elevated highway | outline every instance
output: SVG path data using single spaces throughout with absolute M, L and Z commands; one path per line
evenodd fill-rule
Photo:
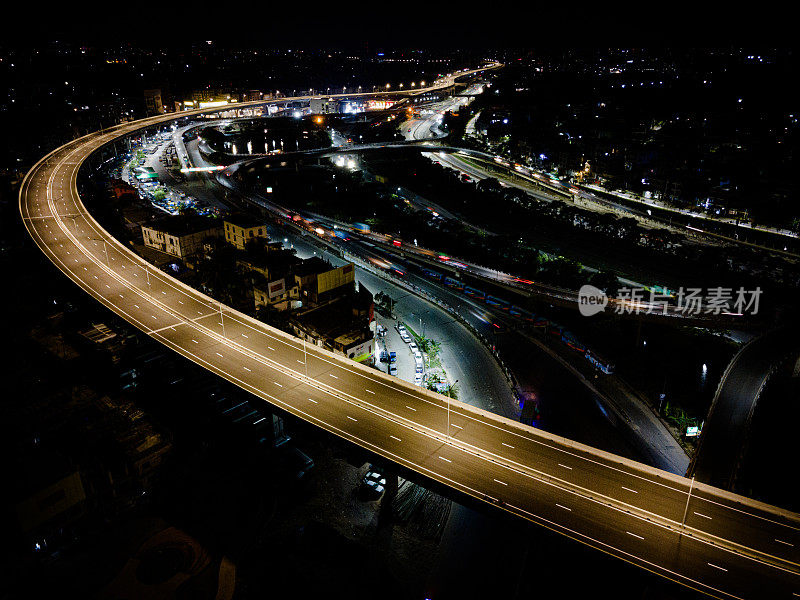
M 800 594 L 800 516 L 562 438 L 448 399 L 347 360 L 267 326 L 221 304 L 146 263 L 103 229 L 83 205 L 77 185 L 80 166 L 94 153 L 120 137 L 186 114 L 157 116 L 77 138 L 41 159 L 24 178 L 19 195 L 21 219 L 35 243 L 59 270 L 100 303 L 169 348 L 275 406 L 442 485 L 564 535 L 677 582 L 719 598 L 797 598 Z

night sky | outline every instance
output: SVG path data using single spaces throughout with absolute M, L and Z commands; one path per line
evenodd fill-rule
M 362 48 L 369 47 L 528 47 L 551 45 L 575 47 L 585 45 L 716 45 L 747 46 L 755 44 L 790 46 L 794 38 L 786 12 L 776 13 L 765 8 L 741 10 L 729 4 L 719 8 L 698 7 L 697 3 L 583 3 L 560 4 L 497 2 L 474 5 L 465 2 L 441 3 L 340 3 L 319 8 L 313 3 L 292 3 L 288 7 L 273 3 L 205 4 L 159 4 L 129 2 L 123 11 L 97 0 L 53 8 L 31 3 L 4 15 L 0 44 L 20 44 L 48 39 L 95 42 L 114 40 L 137 40 L 144 44 L 160 46 L 197 39 L 277 46 Z

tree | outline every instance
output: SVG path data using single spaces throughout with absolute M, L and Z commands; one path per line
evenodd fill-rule
M 452 383 L 443 394 L 452 399 L 457 400 L 459 395 L 459 388 L 458 383 Z
M 482 192 L 498 192 L 502 190 L 502 187 L 497 179 L 493 177 L 489 177 L 481 180 L 477 183 L 477 189 Z
M 591 276 L 589 283 L 599 289 L 604 291 L 609 296 L 613 296 L 617 291 L 619 287 L 619 283 L 617 277 L 614 273 L 607 271 L 599 271 Z

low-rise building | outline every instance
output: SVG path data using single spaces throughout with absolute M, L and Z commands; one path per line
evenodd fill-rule
M 299 298 L 299 287 L 288 277 L 281 277 L 283 278 L 268 282 L 264 289 L 258 286 L 254 286 L 253 292 L 256 309 L 265 306 L 269 306 L 281 311 L 297 308 L 301 305 Z M 292 283 L 287 287 L 287 279 Z
M 294 272 L 294 277 L 300 291 L 301 300 L 305 303 L 320 304 L 335 296 L 346 292 L 354 287 L 355 277 L 354 265 L 350 263 L 333 269 L 331 264 L 317 257 L 313 257 L 304 261 Z
M 374 364 L 374 304 L 372 294 L 362 285 L 323 304 L 304 309 L 292 315 L 289 320 L 289 326 L 295 335 L 319 346 L 357 361 L 369 364 Z
M 144 90 L 144 96 L 146 111 L 148 116 L 152 116 L 166 113 L 162 101 L 162 94 L 161 89 L 150 89 L 148 90 Z
M 195 256 L 202 251 L 204 241 L 211 237 L 219 237 L 222 231 L 217 222 L 206 218 L 188 219 L 180 217 L 166 219 L 154 224 L 145 225 L 141 227 L 144 245 L 178 258 L 184 259 Z
M 240 250 L 244 250 L 247 243 L 258 238 L 268 239 L 267 229 L 264 222 L 248 215 L 236 213 L 227 216 L 223 221 L 225 240 Z

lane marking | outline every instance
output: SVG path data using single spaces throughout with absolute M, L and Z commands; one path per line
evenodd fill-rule
M 464 428 L 456 424 L 452 423 L 451 422 L 450 426 L 458 429 L 462 429 Z
M 399 442 L 403 441 L 399 438 L 393 435 L 390 435 L 389 437 L 398 441 Z
M 375 392 L 371 390 L 368 389 L 364 390 L 368 393 L 375 395 Z
M 307 399 L 313 403 L 318 404 L 318 401 L 315 400 L 311 398 L 309 398 Z
M 352 417 L 348 415 L 347 414 L 347 418 L 353 421 L 357 422 L 357 419 Z
M 624 486 L 621 486 L 621 488 L 632 493 L 638 494 L 638 491 L 628 488 Z
M 284 388 L 283 384 L 279 383 L 275 381 L 273 381 L 274 384 L 282 388 L 283 386 Z
M 336 375 L 332 374 L 329 373 L 329 376 L 335 379 L 339 379 L 338 378 Z
M 411 407 L 407 405 L 406 404 L 406 408 L 412 411 L 416 412 L 418 410 L 416 409 Z
M 712 517 L 694 511 L 694 514 L 700 517 L 710 520 L 712 520 Z
M 217 355 L 224 358 L 223 355 L 218 352 L 216 352 Z
M 249 368 L 250 367 L 245 366 L 242 367 L 249 372 L 253 371 Z
M 514 449 L 515 447 L 511 445 L 504 442 L 501 442 L 502 445 L 507 447 L 510 448 Z
M 790 547 L 793 547 L 793 544 L 779 539 L 775 538 L 775 541 L 782 544 L 786 545 Z
M 508 484 L 508 483 L 501 481 L 497 479 L 494 479 L 494 481 L 505 486 L 509 485 Z
M 560 466 L 564 468 L 569 470 L 573 470 L 573 468 L 569 466 L 562 464 L 563 463 L 558 463 L 558 466 Z
M 628 531 L 626 531 L 627 534 L 642 540 L 644 540 L 644 537 Z
M 556 503 L 555 505 L 563 509 L 571 512 L 573 510 L 569 508 L 560 504 Z
M 440 459 L 445 461 L 449 463 L 452 463 L 452 460 L 446 458 L 441 456 L 439 456 Z
M 725 572 L 729 571 L 727 569 L 719 566 L 709 562 L 707 564 L 712 567 L 720 570 Z

